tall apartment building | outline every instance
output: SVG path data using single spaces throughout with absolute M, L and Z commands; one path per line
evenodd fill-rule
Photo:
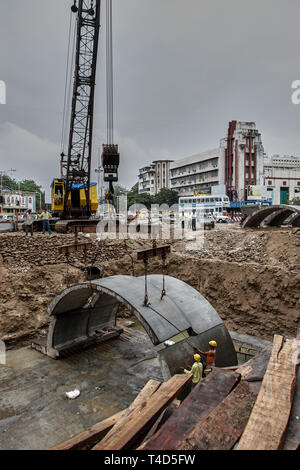
M 264 156 L 264 185 L 266 186 L 272 200 L 273 205 L 284 204 L 289 200 L 296 198 L 300 198 L 300 160 L 298 157 L 290 156 L 285 156 L 281 157 L 277 155 L 270 157 Z
M 249 185 L 263 185 L 263 176 L 264 150 L 260 132 L 258 131 L 254 122 L 244 122 L 230 121 L 227 136 L 221 140 L 220 147 L 220 165 L 219 170 L 220 184 L 225 184 L 227 188 L 227 193 L 231 200 L 247 200 L 247 190 Z
M 155 160 L 151 165 L 144 167 L 139 170 L 138 181 L 138 190 L 140 194 L 148 194 L 152 196 L 156 195 L 161 189 L 170 187 L 169 172 L 170 168 L 171 160 Z
M 170 188 L 175 190 L 182 196 L 188 196 L 193 195 L 195 191 L 206 194 L 210 192 L 211 187 L 219 184 L 219 163 L 220 149 L 216 149 L 194 155 L 171 163 L 170 170 Z

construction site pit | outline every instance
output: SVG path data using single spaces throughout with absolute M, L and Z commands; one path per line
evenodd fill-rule
M 53 298 L 68 287 L 86 281 L 86 267 L 96 265 L 103 277 L 118 275 L 144 276 L 144 263 L 137 260 L 136 252 L 153 246 L 150 240 L 99 240 L 91 233 L 92 248 L 86 254 L 77 252 L 69 256 L 68 267 L 64 255 L 59 254 L 59 247 L 74 242 L 74 235 L 54 233 L 50 236 L 37 233 L 31 238 L 22 233 L 0 233 L 0 276 L 1 280 L 0 339 L 6 348 L 5 360 L 0 365 L 0 449 L 46 449 L 127 407 L 150 379 L 163 381 L 162 371 L 150 339 L 137 319 L 124 307 L 119 308 L 116 324 L 124 330 L 121 335 L 107 342 L 73 354 L 56 361 L 31 348 L 31 343 L 47 336 L 50 318 L 47 309 Z M 187 250 L 186 240 L 171 241 L 171 252 L 166 261 L 166 274 L 183 281 L 201 293 L 215 309 L 229 331 L 241 364 L 265 348 L 270 349 L 274 333 L 293 338 L 297 335 L 300 317 L 299 304 L 300 281 L 299 260 L 300 228 L 242 229 L 236 224 L 221 225 L 205 233 L 204 246 L 196 252 Z M 149 260 L 148 274 L 162 274 L 161 259 Z M 77 389 L 81 392 L 77 399 L 69 400 L 65 393 Z M 80 234 L 79 241 L 86 241 L 86 237 Z M 185 339 L 179 334 L 175 341 Z

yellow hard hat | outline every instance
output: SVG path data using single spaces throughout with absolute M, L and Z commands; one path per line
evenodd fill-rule
M 216 341 L 213 340 L 209 342 L 209 345 L 214 347 L 218 346 L 217 345 Z
M 195 361 L 199 362 L 201 359 L 201 358 L 199 354 L 195 354 L 194 357 Z

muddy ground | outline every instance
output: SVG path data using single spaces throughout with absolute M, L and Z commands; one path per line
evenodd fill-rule
M 277 333 L 294 337 L 300 322 L 299 295 L 300 278 L 299 259 L 300 229 L 244 230 L 235 225 L 220 225 L 214 230 L 205 232 L 204 248 L 189 252 L 185 241 L 172 242 L 172 251 L 167 260 L 166 273 L 187 282 L 202 293 L 212 304 L 230 330 L 270 339 Z M 85 280 L 84 266 L 95 263 L 103 267 L 105 276 L 117 274 L 144 275 L 144 264 L 136 259 L 136 251 L 152 245 L 148 242 L 141 240 L 128 241 L 106 240 L 99 243 L 92 237 L 92 248 L 86 257 L 80 253 L 70 256 L 68 269 L 65 256 L 59 254 L 59 247 L 73 242 L 75 236 L 55 234 L 51 236 L 35 233 L 33 238 L 26 238 L 23 233 L 0 234 L 0 279 L 1 283 L 0 322 L 0 338 L 10 349 L 28 344 L 32 338 L 46 335 L 49 318 L 46 307 L 54 297 L 69 285 Z M 149 266 L 149 273 L 161 273 L 161 261 L 154 259 Z

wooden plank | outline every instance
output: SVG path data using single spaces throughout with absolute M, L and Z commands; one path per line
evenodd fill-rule
M 140 443 L 142 439 L 157 419 L 162 412 L 174 399 L 178 394 L 182 392 L 191 381 L 193 377 L 189 374 L 174 375 L 169 381 L 165 383 L 149 398 L 144 400 L 144 402 L 138 407 L 124 420 L 121 427 L 107 438 L 106 437 L 98 444 L 92 450 L 114 450 L 129 449 Z
M 204 421 L 212 410 L 219 405 L 238 383 L 240 376 L 232 371 L 226 371 L 214 367 L 212 373 L 198 384 L 183 402 L 179 408 L 161 428 L 144 446 L 142 450 L 176 450 L 182 441 L 183 437 L 189 432 L 198 424 Z
M 258 379 L 262 381 L 264 377 L 269 361 L 271 354 L 271 349 L 265 349 L 258 354 L 253 358 L 244 364 L 237 368 L 236 372 L 241 374 L 242 380 L 246 380 L 250 382 L 254 379 Z
M 194 427 L 194 428 L 183 440 L 177 450 L 231 450 L 240 437 L 246 425 L 255 402 L 256 396 L 250 389 L 249 383 L 245 382 L 241 382 L 209 415 L 206 419 Z
M 170 245 L 166 245 L 158 247 L 157 247 L 145 250 L 137 251 L 137 258 L 138 260 L 142 260 L 160 256 L 165 256 L 171 252 L 171 248 Z
M 293 360 L 293 350 L 296 340 L 287 340 L 284 344 L 284 337 L 275 334 L 271 356 L 257 399 L 246 428 L 237 447 L 238 450 L 276 450 L 282 448 L 285 434 L 291 410 L 296 380 L 296 372 L 297 368 L 296 361 Z
M 142 450 L 151 438 L 157 431 L 170 417 L 179 407 L 181 403 L 179 400 L 175 399 L 170 405 L 168 408 L 163 411 L 163 412 L 156 421 L 148 433 L 145 437 L 141 446 L 139 446 L 137 450 Z
M 300 450 L 300 369 L 298 366 L 298 370 L 296 386 L 294 397 L 293 404 L 287 429 L 286 436 L 283 448 L 283 450 Z
M 59 253 L 62 254 L 67 255 L 77 251 L 85 251 L 91 248 L 92 247 L 92 243 L 76 243 L 78 244 L 68 245 L 67 245 L 59 247 Z
M 134 408 L 140 405 L 158 389 L 161 384 L 161 382 L 154 380 L 150 380 L 138 395 L 130 406 L 130 407 L 98 423 L 86 430 L 59 444 L 48 450 L 79 450 L 85 447 L 91 447 L 101 440 L 105 436 L 107 435 L 112 428 L 122 422 L 122 419 L 130 414 Z

